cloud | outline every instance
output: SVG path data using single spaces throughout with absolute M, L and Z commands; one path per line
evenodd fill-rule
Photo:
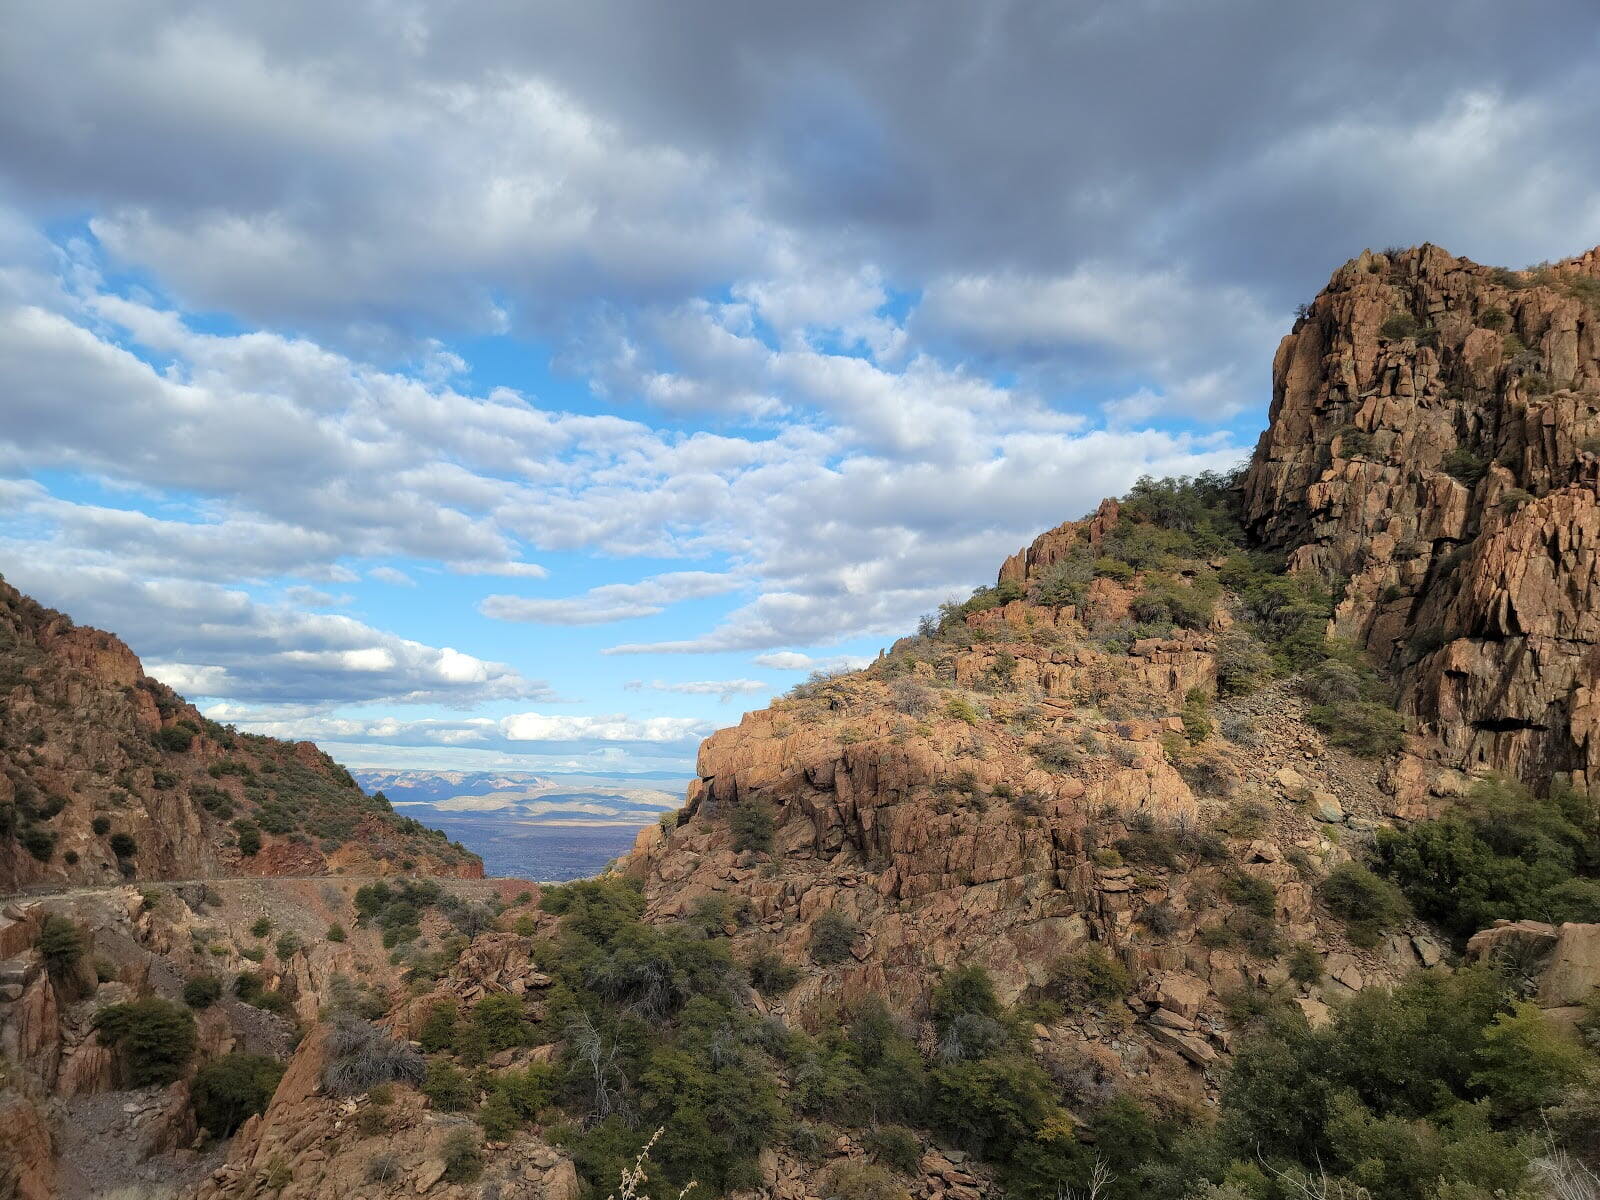
M 368 570 L 367 575 L 374 580 L 396 586 L 415 587 L 417 582 L 409 575 L 398 569 L 386 566 L 378 566 Z
M 659 614 L 669 605 L 685 600 L 724 594 L 744 585 L 740 579 L 724 574 L 694 571 L 669 573 L 648 578 L 633 584 L 613 584 L 596 587 L 579 596 L 553 599 L 543 599 L 494 594 L 485 598 L 478 607 L 484 615 L 498 620 L 561 625 L 583 625 L 607 623 Z
M 510 742 L 559 742 L 578 741 L 676 743 L 697 740 L 709 734 L 714 727 L 708 722 L 691 718 L 665 717 L 632 718 L 621 714 L 594 716 L 565 715 L 555 716 L 526 712 L 504 718 L 498 723 L 502 736 Z
M 434 703 L 463 708 L 498 699 L 553 699 L 549 685 L 526 679 L 512 667 L 447 647 L 436 647 L 381 631 L 346 615 L 303 613 L 287 606 L 257 602 L 243 592 L 214 585 L 143 580 L 109 566 L 79 562 L 69 553 L 13 556 L 0 544 L 9 561 L 6 578 L 27 592 L 44 596 L 82 622 L 115 631 L 142 657 L 147 671 L 187 695 L 228 697 L 238 701 L 317 703 Z
M 735 679 L 723 680 L 672 682 L 635 680 L 623 684 L 626 690 L 634 691 L 649 690 L 688 695 L 716 695 L 720 701 L 725 702 L 736 695 L 753 694 L 770 691 L 772 686 L 760 680 Z
M 795 651 L 782 651 L 756 655 L 753 660 L 756 665 L 771 669 L 791 671 L 816 671 L 857 670 L 869 665 L 873 660 L 864 656 L 843 655 L 816 657 Z

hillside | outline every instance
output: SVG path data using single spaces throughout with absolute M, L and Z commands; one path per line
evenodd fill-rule
M 477 858 L 417 823 L 395 816 L 385 801 L 365 795 L 345 770 L 309 742 L 289 743 L 231 730 L 207 719 L 168 687 L 144 674 L 137 657 L 115 636 L 74 623 L 0 583 L 0 893 L 40 884 L 97 885 L 131 880 L 194 879 L 230 875 L 384 874 L 414 869 L 434 874 L 482 875 Z
M 193 1200 L 608 1195 L 639 1164 L 656 1200 L 687 1186 L 749 1200 L 1066 1200 L 1540 1200 L 1600 1196 L 1600 755 L 1592 737 L 1594 527 L 1600 484 L 1600 256 L 1520 273 L 1489 269 L 1426 247 L 1357 257 L 1302 311 L 1276 357 L 1271 425 L 1239 473 L 1140 483 L 1003 560 L 994 584 L 942 607 L 862 671 L 817 676 L 705 741 L 683 807 L 645 829 L 616 871 L 560 887 L 247 881 L 212 897 L 185 886 L 11 905 L 0 924 L 0 1045 L 21 1076 L 0 1087 L 20 1195 L 92 1195 L 60 1156 L 82 1123 L 126 1111 L 149 1173 Z M 151 1029 L 182 1029 L 199 1031 L 149 1079 Z M 185 754 L 221 759 L 203 729 Z M 224 994 L 186 1014 L 191 990 Z M 51 1123 L 51 1095 L 80 1122 Z

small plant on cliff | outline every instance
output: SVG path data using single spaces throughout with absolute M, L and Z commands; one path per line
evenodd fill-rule
M 1411 338 L 1425 338 L 1433 331 L 1409 311 L 1401 311 L 1391 315 L 1381 325 L 1379 331 L 1380 336 L 1389 340 L 1401 340 Z
M 859 927 L 848 916 L 835 910 L 828 910 L 819 916 L 813 924 L 810 941 L 810 953 L 818 964 L 829 965 L 843 961 L 851 955 L 851 949 L 859 933 Z
M 185 1004 L 194 1009 L 205 1009 L 218 1000 L 222 993 L 222 982 L 217 976 L 207 974 L 196 976 L 186 982 L 182 993 Z
M 187 1009 L 161 998 L 153 996 L 100 1009 L 93 1017 L 93 1026 L 101 1043 L 117 1051 L 131 1085 L 135 1087 L 170 1083 L 180 1077 L 193 1054 L 196 1044 L 195 1022 Z
M 1127 968 L 1102 947 L 1089 946 L 1064 956 L 1055 963 L 1051 970 L 1052 986 L 1070 1008 L 1103 1007 L 1119 1002 L 1129 991 L 1132 980 Z
M 328 1041 L 329 1060 L 323 1072 L 323 1084 L 334 1096 L 350 1096 L 368 1092 L 383 1085 L 397 1082 L 417 1086 L 424 1080 L 427 1070 L 426 1062 L 413 1047 L 367 1021 L 344 1017 L 336 1020 Z
M 284 1072 L 282 1064 L 267 1056 L 242 1053 L 232 1053 L 207 1063 L 198 1070 L 192 1085 L 191 1100 L 197 1122 L 218 1138 L 230 1135 L 251 1116 L 264 1112 Z
M 752 956 L 747 969 L 753 986 L 765 996 L 779 996 L 791 989 L 799 980 L 802 974 L 800 969 L 771 950 L 763 950 Z
M 477 1179 L 481 1173 L 483 1158 L 478 1137 L 469 1127 L 458 1127 L 450 1132 L 445 1141 L 442 1153 L 445 1168 L 443 1180 L 453 1183 L 466 1183 Z
M 1402 922 L 1409 912 L 1404 896 L 1395 885 L 1358 864 L 1346 863 L 1335 868 L 1321 884 L 1321 896 L 1330 911 L 1345 922 L 1352 942 L 1358 946 L 1369 948 L 1376 945 L 1381 935 Z
M 1324 733 L 1330 743 L 1345 748 L 1362 757 L 1380 758 L 1398 751 L 1404 743 L 1405 723 L 1400 714 L 1380 703 L 1360 702 L 1351 704 L 1313 706 L 1306 712 L 1306 719 Z
M 64 978 L 72 972 L 84 955 L 86 948 L 83 934 L 75 923 L 64 917 L 50 915 L 45 918 L 35 945 L 48 972 L 58 979 Z
M 1488 464 L 1483 458 L 1464 445 L 1457 445 L 1446 455 L 1441 464 L 1445 472 L 1468 487 L 1475 485 L 1488 472 Z
M 729 810 L 728 821 L 734 840 L 734 851 L 768 853 L 772 852 L 775 826 L 774 812 L 770 802 L 760 797 L 750 797 L 735 805 Z
M 475 1098 L 476 1090 L 469 1076 L 446 1058 L 437 1058 L 428 1064 L 425 1078 L 420 1088 L 434 1106 L 442 1111 L 459 1111 L 465 1109 Z

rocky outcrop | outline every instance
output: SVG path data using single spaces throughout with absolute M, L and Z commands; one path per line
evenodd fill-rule
M 169 688 L 144 674 L 138 658 L 119 639 L 41 606 L 0 582 L 0 894 L 39 884 L 107 885 L 128 879 L 208 878 L 234 874 L 308 875 L 340 871 L 376 875 L 417 869 L 436 875 L 482 877 L 482 863 L 466 850 L 401 823 L 381 800 L 365 796 L 346 771 L 310 743 L 290 743 L 243 734 L 208 720 Z M 245 854 L 236 827 L 243 820 L 259 827 L 260 851 Z
M 1365 253 L 1340 269 L 1282 342 L 1275 363 L 1271 417 L 1245 478 L 1246 516 L 1253 535 L 1331 582 L 1349 580 L 1335 620 L 1338 633 L 1365 646 L 1390 668 L 1400 685 L 1402 709 L 1415 718 L 1431 767 L 1397 774 L 1400 812 L 1425 808 L 1423 779 L 1438 767 L 1495 769 L 1542 786 L 1555 773 L 1587 786 L 1600 781 L 1600 746 L 1592 688 L 1600 663 L 1597 533 L 1600 526 L 1600 252 L 1524 273 L 1487 268 L 1426 245 L 1391 257 Z

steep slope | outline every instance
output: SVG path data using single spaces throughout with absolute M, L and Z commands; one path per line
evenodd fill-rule
M 42 883 L 109 884 L 128 879 L 193 879 L 235 874 L 311 875 L 337 871 L 378 875 L 413 868 L 432 874 L 481 876 L 477 857 L 416 823 L 396 817 L 381 798 L 367 797 L 344 770 L 309 742 L 293 744 L 230 730 L 204 718 L 171 689 L 144 674 L 138 659 L 120 640 L 37 604 L 0 580 L 0 893 Z
M 1414 815 L 1435 767 L 1491 767 L 1537 782 L 1559 772 L 1586 786 L 1600 781 L 1600 750 L 1593 682 L 1600 667 L 1597 539 L 1600 530 L 1600 251 L 1524 273 L 1484 267 L 1428 246 L 1388 256 L 1366 253 L 1340 269 L 1286 337 L 1276 357 L 1271 418 L 1244 479 L 1245 516 L 1259 542 L 1289 552 L 1291 566 L 1350 580 L 1335 620 L 1338 634 L 1368 647 L 1401 681 L 1401 708 L 1440 744 L 1401 764 L 1395 782 L 1399 806 Z
M 801 1008 L 824 995 L 884 994 L 916 1011 L 946 965 L 983 964 L 1008 1000 L 1041 995 L 1076 949 L 1108 947 L 1138 981 L 1136 1033 L 1080 1029 L 1088 1041 L 1207 1066 L 1229 1049 L 1228 995 L 1287 977 L 1290 947 L 1318 962 L 1293 989 L 1306 1012 L 1442 956 L 1440 940 L 1415 923 L 1358 948 L 1317 896 L 1322 881 L 1385 824 L 1435 813 L 1491 767 L 1542 789 L 1556 773 L 1586 787 L 1600 750 L 1590 735 L 1600 398 L 1599 255 L 1524 274 L 1488 269 L 1425 247 L 1352 260 L 1297 321 L 1275 361 L 1272 423 L 1243 475 L 1170 488 L 1152 484 L 1045 534 L 1003 564 L 995 587 L 945 611 L 862 672 L 812 682 L 707 741 L 679 818 L 643 833 L 629 864 L 657 917 L 681 916 L 719 895 L 749 913 L 733 936 L 757 953 L 815 962 L 819 920 L 846 933 L 847 950 L 807 972 L 784 1002 Z

